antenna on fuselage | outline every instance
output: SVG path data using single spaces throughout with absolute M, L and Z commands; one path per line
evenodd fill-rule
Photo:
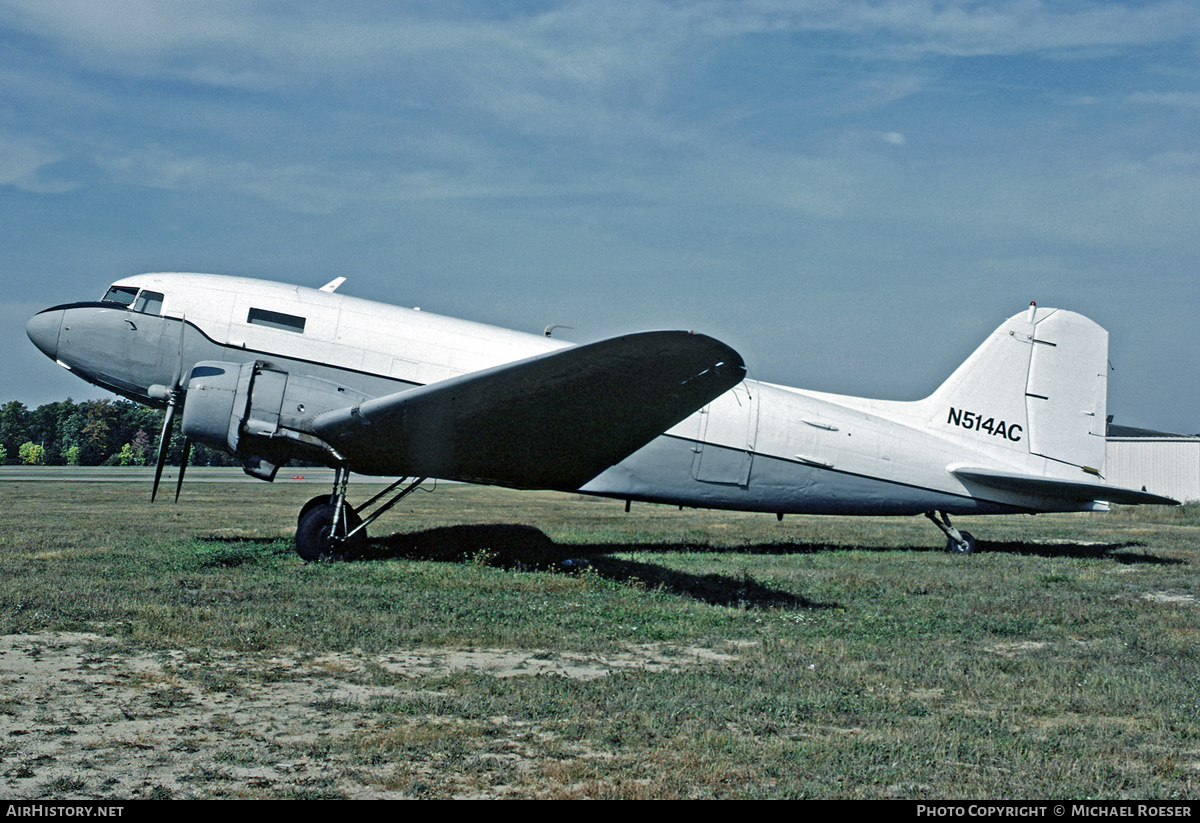
M 337 288 L 345 282 L 346 278 L 344 277 L 338 277 L 321 287 L 319 290 L 324 292 L 331 293 L 335 292 Z

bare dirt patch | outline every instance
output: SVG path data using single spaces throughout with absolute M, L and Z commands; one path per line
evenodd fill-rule
M 460 719 L 430 716 L 406 718 L 406 727 L 371 704 L 426 689 L 426 681 L 461 671 L 497 677 L 546 676 L 593 680 L 630 667 L 660 670 L 734 658 L 704 649 L 639 644 L 613 656 L 488 649 L 419 649 L 381 654 L 354 652 L 308 655 L 251 654 L 192 651 L 141 652 L 124 649 L 120 640 L 95 634 L 50 632 L 0 637 L 0 772 L 9 797 L 68 797 L 150 798 L 291 796 L 300 797 L 397 798 L 421 796 L 420 766 L 390 761 L 366 766 L 347 755 L 358 743 L 386 736 L 452 733 Z M 508 772 L 528 770 L 536 765 L 525 741 L 540 732 L 505 718 L 493 718 L 484 732 L 493 739 L 510 738 L 500 745 Z M 505 788 L 463 784 L 458 796 L 505 796 Z
M 1142 594 L 1141 599 L 1152 602 L 1182 605 L 1192 605 L 1196 604 L 1196 597 L 1189 593 L 1162 591 L 1154 591 Z

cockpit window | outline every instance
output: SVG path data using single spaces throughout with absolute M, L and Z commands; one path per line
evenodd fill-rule
M 132 307 L 134 311 L 149 314 L 157 315 L 161 313 L 164 297 L 162 293 L 155 292 L 147 290 L 142 290 L 138 295 Z
M 104 302 L 111 302 L 126 306 L 131 305 L 134 301 L 139 290 L 135 287 L 113 285 L 108 290 L 104 297 L 102 298 Z

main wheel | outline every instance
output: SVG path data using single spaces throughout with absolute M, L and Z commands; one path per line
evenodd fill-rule
M 962 542 L 955 541 L 953 538 L 948 538 L 947 545 L 947 551 L 954 554 L 973 554 L 976 548 L 976 539 L 968 532 L 964 531 L 960 531 Z
M 322 504 L 330 504 L 333 496 L 329 494 L 323 494 L 312 498 L 302 507 L 298 515 L 297 522 L 299 523 L 310 510 L 315 507 Z
M 348 560 L 357 555 L 365 545 L 366 533 L 361 531 L 346 540 L 334 540 L 332 536 L 335 506 L 327 501 L 305 507 L 300 516 L 295 540 L 296 550 L 302 559 L 309 562 L 324 560 Z M 352 531 L 362 523 L 361 518 L 348 506 L 344 506 L 346 531 Z

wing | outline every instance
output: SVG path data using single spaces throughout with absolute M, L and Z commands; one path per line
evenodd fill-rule
M 314 432 L 347 457 L 353 470 L 361 473 L 439 477 L 529 488 L 576 489 L 743 380 L 745 363 L 735 350 L 712 338 L 686 332 L 646 332 L 564 349 L 324 413 L 313 421 Z
M 981 468 L 952 468 L 952 473 L 957 477 L 991 488 L 1020 493 L 1080 502 L 1101 501 L 1111 503 L 1135 505 L 1178 505 L 1179 501 L 1143 491 L 1084 481 L 1076 481 L 1004 472 Z

